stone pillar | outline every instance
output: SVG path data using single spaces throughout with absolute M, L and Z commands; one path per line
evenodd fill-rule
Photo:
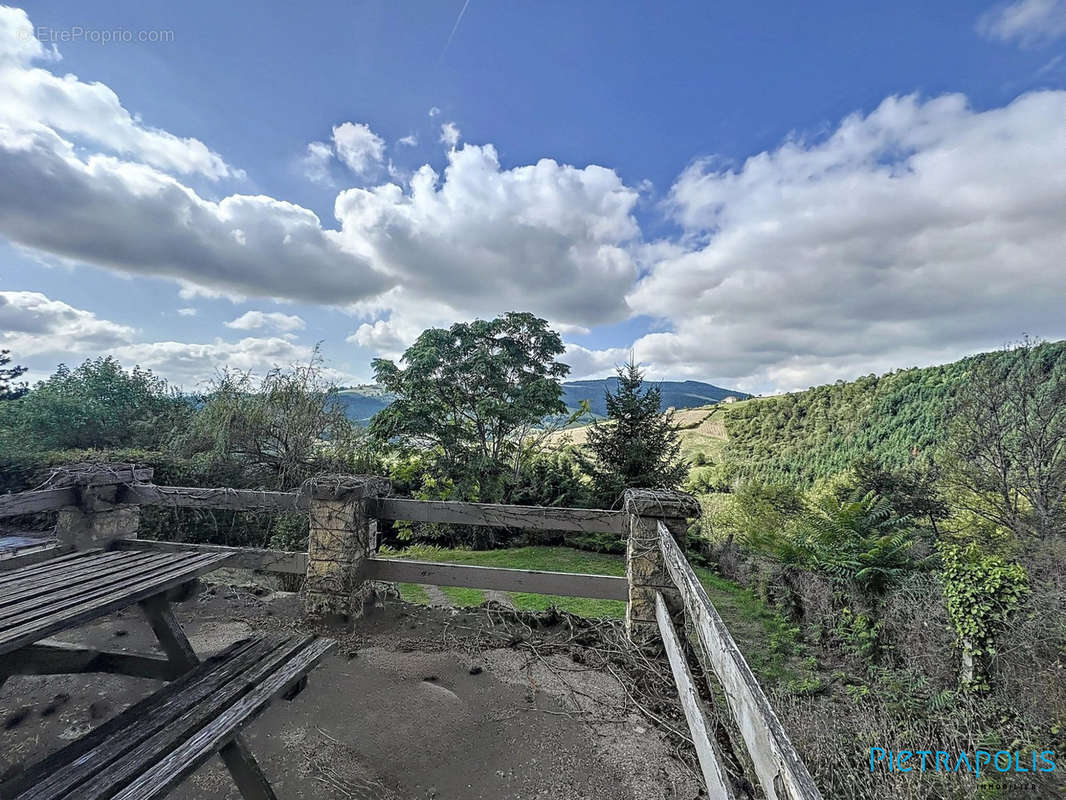
M 369 512 L 370 500 L 388 494 L 392 486 L 387 479 L 373 476 L 336 475 L 314 478 L 304 486 L 310 498 L 308 563 L 305 584 L 305 611 L 308 615 L 342 623 L 362 616 L 367 595 L 365 590 L 362 564 L 373 552 L 376 525 Z
M 77 497 L 77 506 L 58 511 L 56 534 L 59 543 L 80 551 L 95 548 L 107 548 L 116 539 L 134 537 L 137 532 L 140 520 L 140 506 L 122 503 L 121 488 L 126 484 L 152 481 L 152 468 L 129 464 L 102 463 L 98 464 L 80 464 L 61 468 L 48 482 L 48 488 L 73 487 Z
M 675 614 L 683 611 L 679 593 L 666 570 L 659 542 L 658 521 L 662 520 L 683 551 L 689 519 L 700 515 L 700 505 L 694 496 L 674 491 L 631 489 L 624 494 L 624 510 L 628 514 L 627 527 L 626 573 L 629 593 L 626 612 L 626 633 L 633 642 L 640 642 L 658 638 L 655 597 L 656 593 L 662 593 L 669 609 Z

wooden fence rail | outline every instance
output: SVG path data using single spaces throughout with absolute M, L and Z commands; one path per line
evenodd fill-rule
M 752 762 L 759 782 L 769 800 L 822 800 L 817 787 L 719 614 L 666 526 L 659 523 L 660 546 L 668 573 L 681 594 L 685 610 L 697 640 L 723 689 L 726 699 Z

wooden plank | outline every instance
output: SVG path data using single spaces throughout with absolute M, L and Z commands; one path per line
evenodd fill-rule
M 243 510 L 265 510 L 279 512 L 300 512 L 309 509 L 309 501 L 306 495 L 298 492 L 288 492 L 168 486 L 158 486 L 150 484 L 134 484 L 120 487 L 118 494 L 119 502 L 132 504 L 192 508 Z
M 139 539 L 117 539 L 113 546 L 119 550 L 151 550 L 167 552 L 189 552 L 231 554 L 231 558 L 227 563 L 227 567 L 258 570 L 266 572 L 300 574 L 306 574 L 308 557 L 306 552 L 286 551 L 252 548 L 234 547 Z
M 114 575 L 151 562 L 162 562 L 161 554 L 139 553 L 132 559 L 128 553 L 109 553 L 94 560 L 88 559 L 84 562 L 71 562 L 70 568 L 24 580 L 0 588 L 0 621 L 9 616 L 9 609 L 16 605 L 25 610 L 36 606 L 21 605 L 27 602 L 40 603 L 58 599 L 63 592 L 80 591 L 79 587 L 105 582 Z
M 13 675 L 37 675 L 95 673 L 117 674 L 166 681 L 172 680 L 183 674 L 186 670 L 178 668 L 167 659 L 156 656 L 84 648 L 58 642 L 32 644 L 13 653 L 0 655 L 0 674 Z
M 220 655 L 205 662 L 192 671 L 93 730 L 87 735 L 32 766 L 5 787 L 4 797 L 18 796 L 18 800 L 49 800 L 65 796 L 173 722 L 206 701 L 237 676 L 260 663 L 280 646 L 277 638 L 245 639 L 233 645 Z
M 401 520 L 483 526 L 567 531 L 623 533 L 625 512 L 604 510 L 474 503 L 451 501 L 429 501 L 394 498 L 379 498 L 371 501 L 371 515 L 379 519 Z
M 72 546 L 68 544 L 63 544 L 53 541 L 50 545 L 40 549 L 8 556 L 0 557 L 0 580 L 11 572 L 48 561 L 72 552 Z
M 120 588 L 108 594 L 92 598 L 69 607 L 43 620 L 35 620 L 19 627 L 0 632 L 0 653 L 9 652 L 64 629 L 77 626 L 89 620 L 104 616 L 158 593 L 164 592 L 218 567 L 225 560 L 225 556 L 202 555 L 172 570 Z
M 110 464 L 86 463 L 88 464 L 70 465 L 56 469 L 48 481 L 49 485 L 55 487 L 94 487 L 136 483 L 150 481 L 153 476 L 153 469 L 142 465 L 128 464 Z
M 132 559 L 128 558 L 129 554 L 120 554 L 128 557 L 102 566 L 98 576 L 91 572 L 72 577 L 69 582 L 63 582 L 37 592 L 32 585 L 12 596 L 14 601 L 0 608 L 0 630 L 13 624 L 10 620 L 28 621 L 64 608 L 72 602 L 96 596 L 161 570 L 172 568 L 175 564 L 175 557 L 168 554 L 138 554 Z
M 160 761 L 215 723 L 245 697 L 272 676 L 288 668 L 308 646 L 310 639 L 296 637 L 282 640 L 260 661 L 233 675 L 211 694 L 194 705 L 186 705 L 184 713 L 146 738 L 142 735 L 143 725 L 135 725 L 124 738 L 135 738 L 140 741 L 135 748 L 127 748 L 119 758 L 110 760 L 105 770 L 77 786 L 76 800 L 103 800 L 147 777 L 156 775 L 161 768 Z
M 70 550 L 44 562 L 34 564 L 16 570 L 0 573 L 0 587 L 34 574 L 39 574 L 59 568 L 70 561 L 91 556 L 103 552 L 102 549 L 97 548 L 89 550 L 74 552 Z
M 62 487 L 0 495 L 0 518 L 55 510 L 75 505 L 77 501 L 76 491 L 70 487 Z
M 627 579 L 614 576 L 515 569 L 396 559 L 373 558 L 364 561 L 365 577 L 374 580 L 447 586 L 455 586 L 556 595 L 618 600 L 625 600 L 628 595 Z
M 150 770 L 142 774 L 114 798 L 114 800 L 154 800 L 162 797 L 181 782 L 236 736 L 240 728 L 264 710 L 269 704 L 310 671 L 336 643 L 330 640 L 318 639 L 310 643 L 275 672 L 264 679 L 250 692 L 164 758 Z
M 665 525 L 660 521 L 658 525 L 660 545 L 668 572 L 681 594 L 690 621 L 707 659 L 720 682 L 734 718 L 738 725 L 763 790 L 769 800 L 821 800 L 817 787 L 721 618 Z
M 704 709 L 675 630 L 661 593 L 656 593 L 656 615 L 661 635 L 703 775 L 709 800 L 734 800 L 735 796 L 730 785 L 725 767 L 709 730 Z

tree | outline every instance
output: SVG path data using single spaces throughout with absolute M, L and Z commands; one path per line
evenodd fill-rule
M 378 439 L 409 449 L 427 449 L 434 454 L 434 478 L 439 490 L 461 498 L 491 502 L 505 499 L 508 488 L 516 482 L 530 437 L 535 436 L 545 417 L 565 412 L 560 381 L 570 368 L 554 359 L 565 351 L 561 338 L 544 320 L 527 313 L 510 312 L 493 320 L 454 324 L 448 329 L 428 328 L 402 356 L 402 367 L 387 359 L 375 359 L 372 364 L 377 382 L 397 399 L 372 419 L 371 430 Z
M 856 462 L 853 466 L 857 490 L 863 494 L 872 492 L 888 501 L 897 514 L 917 520 L 928 520 L 933 532 L 937 533 L 937 522 L 947 518 L 950 511 L 948 504 L 940 495 L 937 485 L 939 474 L 935 468 L 924 464 L 897 470 L 889 469 L 876 460 L 867 456 Z M 838 499 L 845 500 L 845 495 L 839 495 Z
M 11 361 L 8 350 L 0 350 L 0 401 L 17 399 L 27 393 L 28 389 L 25 383 L 16 383 L 14 382 L 26 372 L 27 368 L 16 365 L 12 367 L 7 366 Z
M 50 450 L 131 447 L 156 448 L 191 416 L 193 409 L 189 401 L 151 372 L 137 367 L 128 372 L 112 357 L 84 361 L 74 371 L 61 364 L 55 373 L 13 404 L 5 424 L 25 449 Z
M 377 466 L 368 448 L 365 435 L 350 422 L 336 396 L 336 389 L 324 376 L 317 349 L 308 363 L 285 369 L 274 367 L 261 380 L 249 373 L 225 371 L 216 379 L 188 432 L 177 445 L 186 454 L 208 454 L 220 464 L 227 463 L 239 470 L 244 482 L 281 490 L 290 489 L 319 472 L 372 472 Z
M 1019 535 L 1043 537 L 1066 529 L 1066 366 L 1051 347 L 1025 340 L 1021 345 L 998 354 L 973 359 L 968 378 L 959 392 L 949 427 L 946 479 L 956 491 L 955 501 L 968 510 Z
M 680 455 L 680 442 L 672 411 L 661 413 L 661 391 L 656 385 L 643 389 L 643 375 L 636 364 L 629 362 L 618 369 L 618 393 L 605 392 L 607 420 L 593 422 L 588 431 L 586 450 L 592 456 L 579 455 L 583 468 L 590 474 L 598 500 L 607 505 L 615 503 L 626 488 L 675 489 L 686 479 L 687 467 Z

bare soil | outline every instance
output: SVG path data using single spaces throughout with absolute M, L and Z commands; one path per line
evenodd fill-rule
M 311 673 L 308 688 L 291 702 L 277 701 L 245 730 L 246 738 L 280 797 L 301 800 L 529 798 L 608 800 L 662 800 L 703 796 L 689 750 L 679 738 L 652 724 L 616 674 L 591 668 L 577 641 L 540 651 L 530 626 L 487 611 L 420 607 L 389 600 L 380 603 L 350 631 L 317 631 L 338 637 L 340 646 Z M 155 690 L 160 684 L 148 680 L 102 675 L 12 677 L 0 690 L 0 774 L 56 750 Z M 257 629 L 303 629 L 298 596 L 248 585 L 211 584 L 175 609 L 197 652 L 205 657 Z M 67 642 L 140 652 L 155 651 L 152 633 L 135 608 L 57 638 Z M 171 796 L 182 800 L 240 797 L 217 756 L 202 767 Z

